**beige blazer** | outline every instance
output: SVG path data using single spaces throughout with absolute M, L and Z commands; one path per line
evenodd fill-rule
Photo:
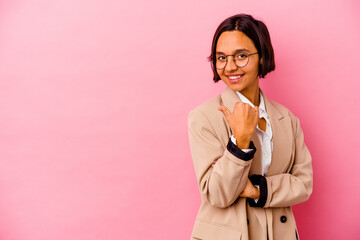
M 266 201 L 264 207 L 251 207 L 246 198 L 238 197 L 245 187 L 248 177 L 255 175 L 261 175 L 261 144 L 255 131 L 252 140 L 257 150 L 253 158 L 247 161 L 238 158 L 227 149 L 227 145 L 232 132 L 222 112 L 217 110 L 218 106 L 223 105 L 232 111 L 236 102 L 240 101 L 238 95 L 228 87 L 222 94 L 202 104 L 190 112 L 188 120 L 190 148 L 201 198 L 201 205 L 196 218 L 192 233 L 191 239 L 218 240 L 286 240 L 299 239 L 295 220 L 290 206 L 306 201 L 311 195 L 313 186 L 313 174 L 311 162 L 311 156 L 304 142 L 304 136 L 298 118 L 291 113 L 287 108 L 266 98 L 265 94 L 259 89 L 264 98 L 265 106 L 270 119 L 273 135 L 273 146 L 272 161 L 265 179 L 267 190 Z M 215 163 L 214 167 L 210 166 Z

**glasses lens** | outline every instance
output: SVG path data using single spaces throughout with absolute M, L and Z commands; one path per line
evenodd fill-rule
M 249 60 L 249 55 L 245 53 L 235 53 L 237 54 L 233 55 L 235 63 L 238 67 L 242 67 L 246 66 Z M 216 55 L 216 68 L 220 70 L 221 69 L 225 68 L 226 64 L 227 64 L 227 60 L 225 55 Z
M 247 54 L 243 53 L 237 53 L 234 57 L 236 65 L 239 67 L 243 67 L 247 65 L 249 58 Z
M 221 69 L 225 67 L 227 61 L 226 60 L 226 56 L 222 55 L 216 55 L 216 67 L 217 69 Z

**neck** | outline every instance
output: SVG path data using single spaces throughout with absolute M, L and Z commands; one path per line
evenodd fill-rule
M 250 102 L 254 104 L 254 106 L 259 106 L 260 102 L 260 95 L 259 86 L 257 86 L 253 89 L 247 89 L 247 91 L 244 91 L 240 93 L 245 96 Z

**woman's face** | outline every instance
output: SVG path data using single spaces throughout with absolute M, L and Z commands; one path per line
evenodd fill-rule
M 259 54 L 249 55 L 249 60 L 248 64 L 244 67 L 238 67 L 235 63 L 232 56 L 227 56 L 227 63 L 224 69 L 218 70 L 216 71 L 225 84 L 231 88 L 232 90 L 241 92 L 245 96 L 251 95 L 256 92 L 259 85 L 258 73 L 259 67 Z M 216 58 L 219 54 L 224 55 L 232 55 L 240 51 L 246 54 L 250 54 L 258 52 L 254 44 L 250 38 L 246 36 L 243 32 L 239 31 L 224 31 L 220 36 L 217 43 L 216 52 Z

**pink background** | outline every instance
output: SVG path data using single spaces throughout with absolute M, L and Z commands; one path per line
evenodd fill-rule
M 189 0 L 176 1 L 160 0 L 151 1 L 81 0 L 75 1 L 17 0 L 0 2 L 0 240 L 125 239 L 189 239 L 200 201 L 188 143 L 187 128 L 187 114 L 193 108 L 224 90 L 224 83 L 213 84 L 209 63 L 205 60 L 209 54 L 213 33 L 222 20 L 234 14 L 244 12 L 263 20 L 269 28 L 276 56 L 276 70 L 261 81 L 261 86 L 269 98 L 284 104 L 300 118 L 306 141 L 313 157 L 314 179 L 314 191 L 309 201 L 293 207 L 301 239 L 358 239 L 360 234 L 359 127 L 360 118 L 359 105 L 360 3 L 356 0 L 257 1 Z

